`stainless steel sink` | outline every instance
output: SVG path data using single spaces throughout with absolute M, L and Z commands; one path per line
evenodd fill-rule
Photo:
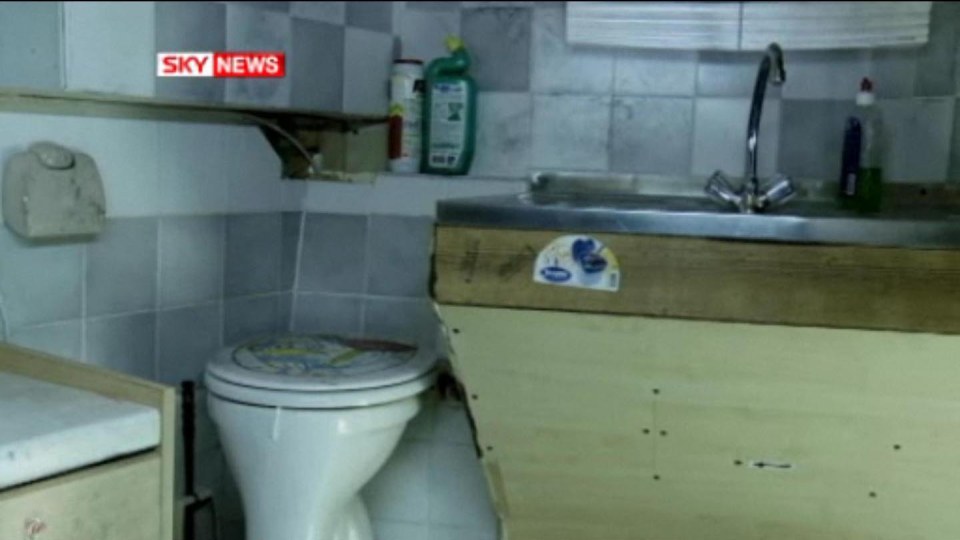
M 960 213 L 952 209 L 896 207 L 876 214 L 863 215 L 839 209 L 833 200 L 833 186 L 822 182 L 798 181 L 798 196 L 788 204 L 763 214 L 743 214 L 703 196 L 703 178 L 675 178 L 659 176 L 625 175 L 596 176 L 550 173 L 534 175 L 528 192 L 516 195 L 441 201 L 438 205 L 438 221 L 444 224 L 486 227 L 555 230 L 582 233 L 627 233 L 803 243 L 851 244 L 924 248 L 960 248 Z

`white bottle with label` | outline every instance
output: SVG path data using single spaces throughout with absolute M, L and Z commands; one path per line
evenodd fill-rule
M 393 70 L 390 83 L 390 98 L 388 146 L 389 167 L 392 172 L 407 173 L 419 173 L 421 157 L 422 132 L 423 74 L 423 61 L 408 59 L 399 59 L 394 61 Z

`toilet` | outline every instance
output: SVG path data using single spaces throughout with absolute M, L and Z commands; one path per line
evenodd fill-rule
M 371 525 L 359 492 L 389 458 L 407 424 L 421 408 L 419 395 L 434 383 L 435 356 L 425 349 L 397 343 L 313 335 L 288 335 L 263 338 L 223 350 L 207 365 L 205 377 L 210 415 L 217 427 L 230 469 L 238 485 L 245 515 L 246 537 L 255 540 L 373 540 Z

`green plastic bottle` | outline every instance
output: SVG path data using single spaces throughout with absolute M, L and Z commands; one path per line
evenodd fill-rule
M 451 56 L 437 59 L 430 63 L 425 74 L 426 83 L 424 109 L 421 172 L 430 174 L 463 175 L 468 173 L 474 155 L 476 114 L 476 84 L 467 73 L 470 65 L 470 59 L 461 39 L 451 36 L 445 41 Z

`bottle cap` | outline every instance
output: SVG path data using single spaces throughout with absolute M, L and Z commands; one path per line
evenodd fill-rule
M 861 81 L 860 86 L 860 90 L 856 97 L 856 104 L 859 106 L 869 106 L 875 104 L 875 95 L 873 91 L 873 81 L 865 76 Z
M 462 39 L 457 36 L 451 35 L 446 38 L 445 42 L 447 49 L 451 52 L 453 52 L 464 48 L 464 44 Z

